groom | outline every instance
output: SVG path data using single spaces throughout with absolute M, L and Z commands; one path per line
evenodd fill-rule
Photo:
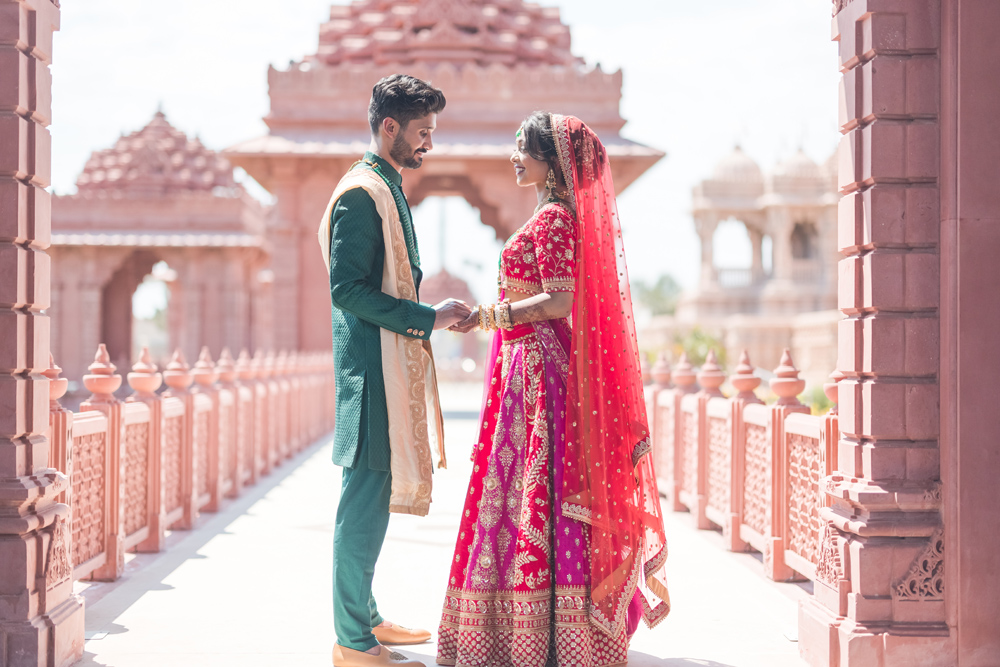
M 410 210 L 401 187 L 403 169 L 419 169 L 431 144 L 437 116 L 447 104 L 442 92 L 421 80 L 405 75 L 394 75 L 380 80 L 374 87 L 368 115 L 372 134 L 370 149 L 339 183 L 320 226 L 320 244 L 329 268 L 336 389 L 336 416 L 333 462 L 343 467 L 342 489 L 336 518 L 333 559 L 333 605 L 336 636 L 332 663 L 337 667 L 365 667 L 379 665 L 419 665 L 382 644 L 414 644 L 431 638 L 426 630 L 411 630 L 382 619 L 371 592 L 373 573 L 386 533 L 390 511 L 425 515 L 430 501 L 431 454 L 429 433 L 436 432 L 442 453 L 441 422 L 429 341 L 432 330 L 448 327 L 466 318 L 472 310 L 463 302 L 449 299 L 432 307 L 419 303 L 417 295 L 422 275 Z

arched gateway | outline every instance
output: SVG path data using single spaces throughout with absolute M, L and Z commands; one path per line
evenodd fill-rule
M 660 151 L 628 141 L 618 134 L 625 123 L 619 112 L 622 75 L 588 67 L 571 53 L 570 29 L 561 22 L 558 10 L 514 0 L 359 0 L 347 6 L 332 6 L 330 20 L 321 27 L 318 52 L 282 70 L 269 70 L 271 110 L 265 119 L 270 133 L 229 148 L 224 154 L 277 197 L 277 214 L 273 231 L 276 346 L 303 349 L 328 349 L 330 342 L 328 281 L 316 246 L 315 230 L 335 183 L 368 146 L 367 108 L 373 84 L 381 77 L 400 71 L 428 80 L 443 89 L 449 101 L 435 134 L 435 148 L 420 170 L 404 173 L 404 188 L 412 206 L 432 195 L 460 195 L 479 210 L 483 222 L 496 230 L 498 238 L 506 238 L 529 216 L 535 204 L 534 193 L 515 188 L 509 158 L 515 130 L 525 115 L 540 108 L 580 116 L 597 132 L 608 147 L 619 193 L 663 156 Z

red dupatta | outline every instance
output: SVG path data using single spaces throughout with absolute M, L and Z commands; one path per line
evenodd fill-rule
M 562 513 L 591 525 L 591 618 L 596 625 L 613 637 L 620 633 L 637 586 L 642 593 L 643 619 L 651 628 L 669 613 L 669 597 L 663 569 L 668 553 L 652 459 L 631 297 L 608 153 L 598 137 L 578 118 L 553 114 L 550 118 L 566 186 L 575 205 L 579 227 L 576 249 L 577 278 L 573 311 Z

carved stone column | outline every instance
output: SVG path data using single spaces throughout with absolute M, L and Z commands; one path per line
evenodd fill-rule
M 837 471 L 823 482 L 833 506 L 820 510 L 826 522 L 817 570 L 816 598 L 800 610 L 800 652 L 812 665 L 957 666 L 945 614 L 944 543 L 941 504 L 939 434 L 940 257 L 939 252 L 941 33 L 941 1 L 927 0 L 918 3 L 895 0 L 837 0 L 833 36 L 839 43 L 841 73 L 839 176 L 839 248 L 844 257 L 839 264 L 839 307 L 846 317 L 839 328 L 839 427 Z
M 50 0 L 0 0 L 0 277 L 0 416 L 0 638 L 0 658 L 6 666 L 69 665 L 83 655 L 83 602 L 72 593 L 68 506 L 55 501 L 70 483 L 66 476 L 50 467 L 47 434 L 49 427 L 49 379 L 42 374 L 49 369 L 49 321 L 44 312 L 49 306 L 50 269 L 47 252 L 51 230 L 49 185 L 50 163 L 51 77 L 52 33 L 59 27 L 59 6 Z

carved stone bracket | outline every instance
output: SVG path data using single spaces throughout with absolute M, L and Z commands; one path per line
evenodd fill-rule
M 820 550 L 816 570 L 816 579 L 836 588 L 840 580 L 844 578 L 843 565 L 840 558 L 839 545 L 840 535 L 831 523 L 827 522 L 823 531 L 820 542 Z
M 46 556 L 45 569 L 46 590 L 50 590 L 70 577 L 72 573 L 72 567 L 70 557 L 70 546 L 69 525 L 64 518 L 58 517 L 53 524 L 51 530 L 51 536 Z
M 893 585 L 892 594 L 894 600 L 913 601 L 944 601 L 944 545 L 943 528 L 939 528 L 930 538 L 926 547 L 912 563 L 908 572 L 904 577 Z

